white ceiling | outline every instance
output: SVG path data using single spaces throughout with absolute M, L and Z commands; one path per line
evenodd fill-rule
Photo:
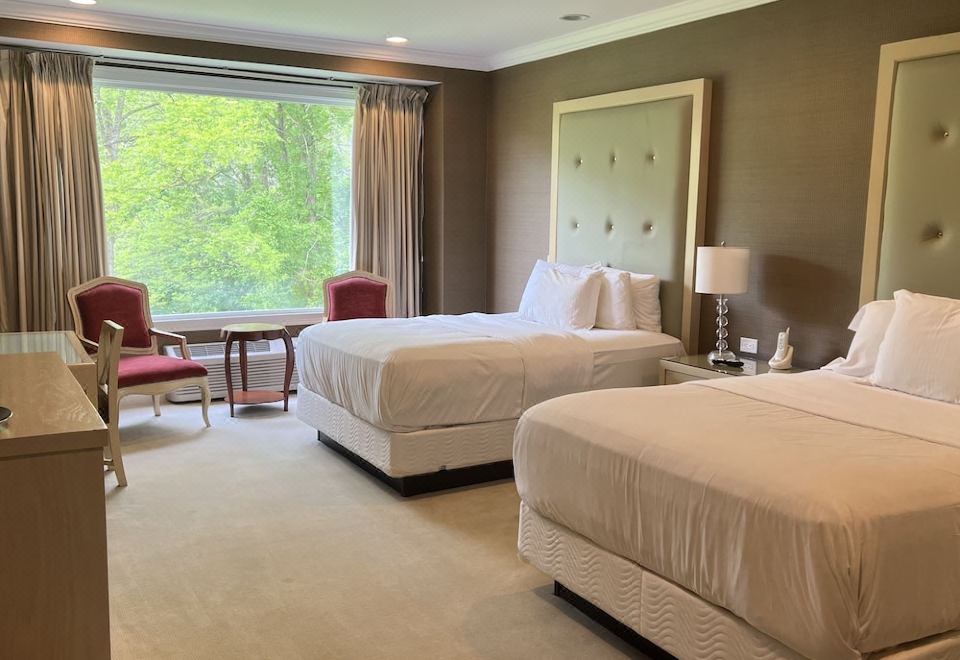
M 99 0 L 95 6 L 82 7 L 65 0 L 0 0 L 0 16 L 138 32 L 214 40 L 310 51 L 487 70 L 502 67 L 773 1 L 769 0 L 517 0 L 488 0 L 469 2 L 453 0 L 272 0 L 268 2 L 235 0 Z M 558 19 L 564 13 L 586 13 L 592 17 L 586 22 L 566 22 Z M 387 35 L 403 35 L 411 40 L 404 46 L 389 46 L 383 41 Z

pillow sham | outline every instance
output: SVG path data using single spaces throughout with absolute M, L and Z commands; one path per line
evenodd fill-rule
M 627 273 L 630 279 L 631 297 L 635 328 L 652 332 L 662 332 L 661 321 L 660 288 L 660 280 L 657 276 L 650 274 L 640 274 L 608 267 L 602 267 L 599 263 L 593 266 L 610 272 Z
M 914 293 L 903 290 L 894 293 L 896 305 L 891 321 L 880 347 L 876 367 L 871 380 L 874 385 L 922 397 L 960 404 L 960 333 L 960 300 Z
M 522 296 L 519 311 L 521 318 L 551 326 L 566 329 L 589 329 L 595 327 L 602 275 L 599 271 L 552 264 L 539 259 L 532 272 Z
M 628 330 L 636 329 L 636 323 L 633 310 L 630 274 L 624 271 L 604 267 L 600 267 L 599 271 L 602 276 L 597 312 L 596 327 L 605 329 Z
M 889 326 L 896 307 L 895 300 L 880 300 L 871 302 L 861 307 L 850 323 L 849 328 L 855 333 L 846 357 L 839 358 L 823 368 L 844 375 L 861 378 L 870 377 L 874 372 L 881 344 Z

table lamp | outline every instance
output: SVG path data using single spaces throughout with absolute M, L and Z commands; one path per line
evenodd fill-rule
M 737 360 L 736 354 L 729 350 L 727 324 L 727 296 L 745 293 L 748 288 L 749 260 L 750 251 L 745 248 L 726 247 L 724 242 L 720 247 L 697 247 L 697 258 L 695 292 L 717 295 L 716 350 L 709 353 L 708 358 L 711 362 L 720 361 Z

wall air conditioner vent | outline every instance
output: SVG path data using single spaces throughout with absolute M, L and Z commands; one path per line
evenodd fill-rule
M 285 365 L 285 353 L 283 340 L 278 339 L 247 342 L 248 370 L 248 389 L 282 390 Z M 226 397 L 226 386 L 224 366 L 225 341 L 188 344 L 192 359 L 207 367 L 212 399 L 221 399 Z M 186 387 L 167 394 L 167 399 L 172 402 L 200 401 L 199 389 L 195 387 Z M 239 342 L 234 342 L 231 353 L 232 367 L 231 373 L 235 390 L 241 386 L 239 368 Z M 164 346 L 165 355 L 181 358 L 180 346 Z M 290 387 L 291 391 L 296 391 L 298 383 L 298 374 L 295 365 Z M 293 338 L 293 343 L 296 348 L 297 338 Z

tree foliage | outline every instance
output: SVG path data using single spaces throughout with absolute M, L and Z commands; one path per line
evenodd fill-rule
M 322 305 L 322 280 L 348 268 L 350 249 L 350 190 L 353 107 L 297 103 L 107 87 L 96 88 L 96 101 L 110 271 L 116 275 L 148 284 L 154 314 L 313 307 Z

